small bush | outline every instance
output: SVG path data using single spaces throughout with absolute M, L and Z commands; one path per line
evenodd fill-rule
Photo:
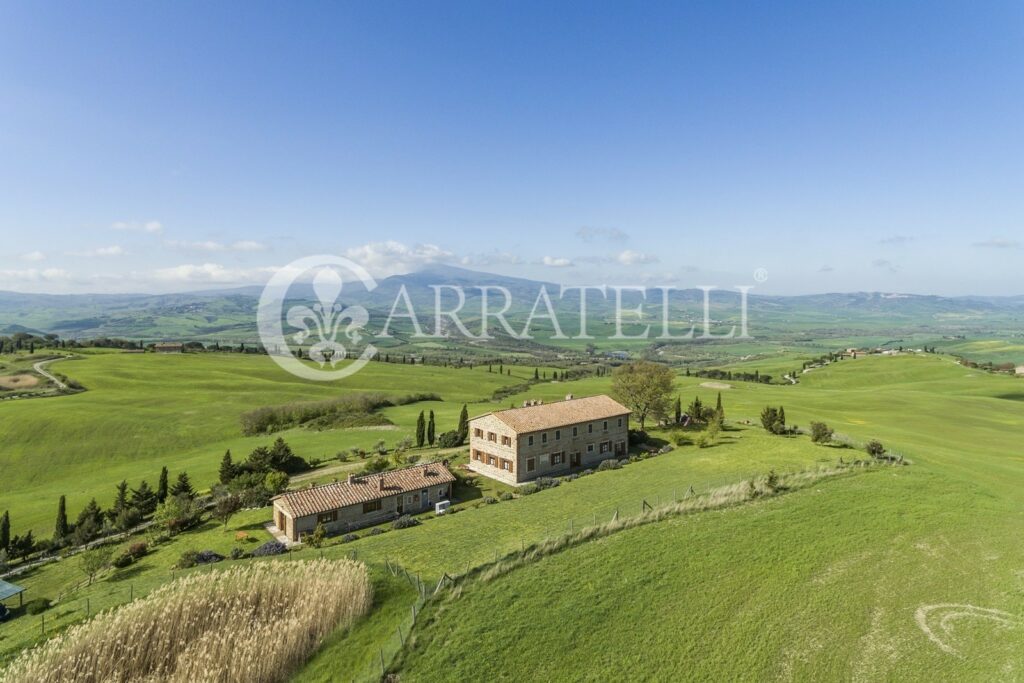
M 209 564 L 223 561 L 225 557 L 211 550 L 204 550 L 196 554 L 196 564 Z
M 618 460 L 612 459 L 608 459 L 601 462 L 598 467 L 596 471 L 604 471 L 618 469 L 622 468 Z
M 637 455 L 630 455 L 628 459 L 631 463 L 639 462 L 641 459 L 641 457 Z
M 590 475 L 594 473 L 593 469 L 587 468 L 589 469 L 584 469 L 581 473 L 580 471 L 580 476 L 585 476 Z
M 534 482 L 539 489 L 545 489 L 557 487 L 560 483 L 558 479 L 556 479 L 549 477 L 539 477 Z
M 647 443 L 649 436 L 645 431 L 629 429 L 628 434 L 628 442 L 629 446 L 635 446 Z
M 129 546 L 126 552 L 128 554 L 134 559 L 138 559 L 144 556 L 148 553 L 148 545 L 144 542 L 135 542 Z
M 504 501 L 508 501 L 514 498 L 513 494 L 507 491 L 500 493 L 499 500 Z
M 535 483 L 531 483 L 523 486 L 519 489 L 520 494 L 525 496 L 534 494 L 541 490 Z
M 701 449 L 706 448 L 710 445 L 710 441 L 705 433 L 701 433 L 696 437 L 695 442 L 696 446 Z
M 386 532 L 384 529 L 380 527 L 374 527 L 369 533 L 369 535 L 374 536 L 380 535 Z
M 341 537 L 341 543 L 347 543 L 352 542 L 358 540 L 360 537 L 356 534 L 352 533 L 348 533 Z
M 189 550 L 182 553 L 178 561 L 174 566 L 177 569 L 189 569 L 197 565 L 196 558 L 198 554 L 196 551 Z
M 626 458 L 625 458 L 618 460 L 620 467 L 630 464 L 630 460 Z
M 452 430 L 440 434 L 437 439 L 438 448 L 454 448 L 462 445 L 463 441 L 462 436 L 458 431 Z
M 490 496 L 487 496 L 483 498 L 481 502 L 486 505 L 496 504 L 499 501 L 495 498 Z
M 287 552 L 287 547 L 283 543 L 273 540 L 265 543 L 251 552 L 254 557 L 258 557 L 278 555 Z
M 231 550 L 230 556 L 232 560 L 239 560 L 245 558 L 247 555 L 246 551 L 242 548 L 236 547 Z
M 134 562 L 134 558 L 129 553 L 125 552 L 118 556 L 112 561 L 112 565 L 116 568 L 120 569 L 125 568 L 129 566 Z
M 397 530 L 414 527 L 420 524 L 419 520 L 409 515 L 402 515 L 392 523 L 392 528 Z
M 865 451 L 874 458 L 881 458 L 885 452 L 885 447 L 879 440 L 872 440 L 866 444 Z
M 37 615 L 42 613 L 51 608 L 51 603 L 49 599 L 45 598 L 35 598 L 25 603 L 24 609 L 27 614 Z

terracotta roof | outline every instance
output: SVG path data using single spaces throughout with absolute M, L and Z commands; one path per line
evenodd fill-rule
M 330 511 L 399 494 L 417 491 L 427 487 L 455 481 L 455 477 L 443 463 L 428 463 L 397 470 L 357 477 L 351 482 L 337 482 L 284 493 L 273 499 L 284 511 L 294 518 L 298 518 Z
M 497 411 L 489 413 L 519 433 L 531 432 L 626 415 L 631 411 L 605 394 L 589 397 L 579 398 L 556 402 Z

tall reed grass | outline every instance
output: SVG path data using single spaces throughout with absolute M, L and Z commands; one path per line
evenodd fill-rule
M 350 560 L 317 561 L 267 561 L 221 571 L 199 572 L 161 587 L 147 597 L 100 615 L 21 655 L 0 676 L 2 683 L 89 683 L 166 682 L 269 683 L 286 680 L 313 654 L 325 636 L 338 627 L 348 627 L 370 610 L 374 593 L 366 566 Z

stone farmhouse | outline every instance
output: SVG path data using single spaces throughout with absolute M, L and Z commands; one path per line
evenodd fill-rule
M 579 398 L 568 395 L 566 400 L 547 404 L 537 401 L 528 401 L 523 407 L 496 411 L 470 419 L 470 470 L 512 485 L 524 483 L 541 476 L 562 475 L 596 466 L 604 459 L 626 457 L 630 411 L 607 395 Z
M 424 464 L 397 470 L 362 476 L 350 475 L 347 481 L 309 487 L 284 493 L 273 498 L 274 524 L 290 541 L 300 541 L 302 535 L 313 533 L 318 523 L 323 523 L 327 533 L 340 533 L 383 522 L 405 514 L 413 514 L 432 509 L 437 502 L 450 499 L 455 478 L 444 463 Z

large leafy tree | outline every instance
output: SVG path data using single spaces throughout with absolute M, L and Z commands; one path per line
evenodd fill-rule
M 646 419 L 650 416 L 661 417 L 667 416 L 674 377 L 673 371 L 668 366 L 648 361 L 638 361 L 620 366 L 613 372 L 612 387 L 612 394 L 631 410 L 639 421 L 641 431 L 645 428 Z

